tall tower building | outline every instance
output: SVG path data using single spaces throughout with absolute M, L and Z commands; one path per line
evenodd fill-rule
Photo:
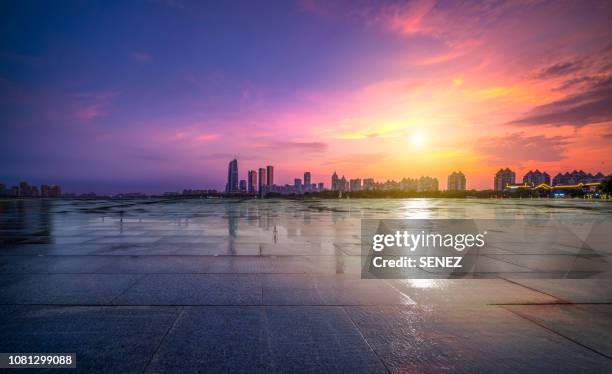
M 249 170 L 248 173 L 247 184 L 248 182 L 248 193 L 255 193 L 257 189 L 257 171 L 253 170 Z
M 331 179 L 331 190 L 333 191 L 337 191 L 340 189 L 339 186 L 339 180 L 338 176 L 336 172 L 334 172 Z
M 236 159 L 229 162 L 228 169 L 228 175 L 226 187 L 226 192 L 230 193 L 239 191 L 238 168 L 238 163 Z
M 344 192 L 348 191 L 349 189 L 349 183 L 345 177 L 344 174 L 341 179 L 339 181 L 339 191 Z
M 304 185 L 304 188 L 308 190 L 309 189 L 311 188 L 311 173 L 309 172 L 304 172 L 304 177 L 303 181 Z
M 466 188 L 466 179 L 465 175 L 461 172 L 453 172 L 452 174 L 448 176 L 447 189 L 449 191 L 464 191 Z
M 267 186 L 271 188 L 274 184 L 274 170 L 273 166 L 269 165 L 268 165 L 266 169 L 267 169 L 267 183 L 266 181 Z
M 263 193 L 266 187 L 267 180 L 266 175 L 266 169 L 264 168 L 259 168 L 258 171 L 259 171 L 258 190 L 259 193 Z
M 496 174 L 494 178 L 494 191 L 503 191 L 507 185 L 515 184 L 515 173 L 508 168 L 504 169 L 500 169 Z

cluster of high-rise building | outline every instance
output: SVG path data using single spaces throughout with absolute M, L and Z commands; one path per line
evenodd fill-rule
M 522 183 L 517 184 L 515 172 L 507 168 L 499 170 L 495 175 L 494 180 L 494 190 L 497 191 L 511 190 L 521 188 L 528 188 L 532 189 L 541 188 L 546 189 L 577 188 L 591 184 L 595 185 L 600 183 L 606 176 L 600 172 L 594 175 L 590 173 L 586 173 L 582 170 L 563 173 L 559 173 L 551 180 L 549 173 L 542 172 L 537 169 L 534 171 L 530 170 L 523 176 Z
M 258 192 L 262 193 L 268 191 L 270 186 L 274 186 L 274 168 L 270 165 L 264 168 L 259 168 L 258 172 L 254 170 L 249 170 L 247 174 L 247 179 L 239 180 L 238 163 L 237 159 L 234 159 L 229 162 L 227 181 L 225 189 L 225 193 L 254 193 Z
M 331 178 L 331 187 L 332 191 L 344 192 L 355 191 L 372 191 L 376 190 L 383 191 L 411 191 L 420 192 L 439 191 L 439 184 L 437 178 L 427 176 L 423 176 L 417 179 L 405 178 L 398 182 L 391 180 L 384 182 L 375 182 L 373 178 L 359 179 L 361 178 L 351 179 L 347 180 L 345 176 L 339 177 L 335 171 Z M 463 177 L 463 187 L 465 190 L 465 177 Z
M 58 185 L 50 185 L 44 184 L 40 186 L 40 190 L 37 185 L 31 185 L 26 182 L 22 182 L 17 186 L 8 187 L 4 184 L 0 183 L 0 196 L 17 197 L 58 197 L 62 196 L 61 187 Z
M 248 193 L 253 194 L 257 193 L 262 194 L 269 193 L 292 194 L 300 194 L 308 192 L 318 192 L 324 190 L 324 183 L 315 184 L 311 182 L 311 172 L 304 172 L 303 180 L 295 177 L 293 185 L 288 184 L 282 185 L 276 185 L 274 182 L 274 167 L 270 165 L 255 170 L 248 170 L 246 180 L 239 180 L 238 175 L 238 161 L 235 159 L 228 164 L 228 174 L 225 193 Z

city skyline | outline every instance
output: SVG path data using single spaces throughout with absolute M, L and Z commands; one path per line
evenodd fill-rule
M 583 183 L 602 182 L 607 176 L 600 171 L 594 173 L 578 170 L 559 172 L 552 178 L 546 171 L 530 170 L 520 178 L 516 177 L 517 173 L 509 168 L 500 168 L 494 176 L 492 187 L 479 190 L 471 187 L 467 183 L 468 178 L 462 171 L 454 171 L 447 175 L 447 181 L 446 188 L 441 188 L 438 178 L 429 176 L 411 177 L 403 177 L 397 181 L 393 179 L 379 180 L 372 178 L 352 178 L 340 177 L 335 170 L 331 176 L 329 186 L 325 182 L 311 183 L 311 172 L 303 171 L 304 179 L 294 178 L 292 183 L 274 183 L 274 165 L 268 165 L 258 170 L 247 170 L 245 179 L 240 178 L 240 171 L 237 158 L 228 162 L 227 179 L 224 189 L 220 190 L 208 187 L 193 189 L 183 188 L 183 195 L 197 195 L 224 192 L 228 194 L 243 193 L 263 195 L 268 193 L 297 194 L 326 191 L 349 192 L 368 190 L 397 190 L 421 192 L 442 191 L 467 191 L 471 190 L 501 192 L 505 191 L 510 187 L 514 188 L 521 187 L 563 186 L 568 187 Z M 62 195 L 62 187 L 58 185 L 45 183 L 40 185 L 40 193 L 37 184 L 30 185 L 28 181 L 22 181 L 17 185 L 6 184 L 0 181 L 0 196 L 21 197 L 47 197 L 76 196 L 93 197 L 97 195 L 94 191 L 76 193 L 72 190 Z M 99 194 L 102 196 L 111 195 L 139 197 L 148 195 L 140 191 L 123 191 L 115 194 Z M 176 191 L 166 191 L 162 194 L 168 195 L 181 194 Z
M 449 171 L 462 169 L 475 189 L 486 189 L 501 164 L 521 174 L 537 168 L 556 171 L 580 169 L 612 173 L 607 160 L 612 144 L 612 48 L 609 23 L 612 8 L 607 1 L 555 1 L 467 3 L 426 0 L 362 3 L 303 0 L 292 2 L 217 4 L 176 1 L 148 2 L 144 18 L 142 7 L 126 3 L 110 7 L 86 7 L 71 3 L 3 2 L 0 6 L 3 39 L 0 50 L 0 179 L 11 185 L 26 180 L 39 184 L 51 181 L 75 192 L 97 191 L 108 193 L 136 190 L 151 193 L 208 186 L 221 190 L 225 187 L 225 159 L 240 158 L 246 170 L 255 170 L 271 161 L 276 167 L 274 179 L 285 184 L 309 169 L 313 180 L 323 180 L 333 169 L 346 175 L 398 180 L 407 175 L 429 175 L 445 182 Z

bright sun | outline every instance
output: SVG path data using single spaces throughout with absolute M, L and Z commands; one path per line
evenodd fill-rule
M 410 141 L 412 145 L 416 148 L 420 148 L 424 146 L 425 142 L 425 137 L 420 133 L 415 133 L 410 137 Z

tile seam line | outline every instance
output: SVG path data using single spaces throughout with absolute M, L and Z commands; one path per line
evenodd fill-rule
M 387 373 L 391 373 L 391 370 L 387 366 L 383 360 L 373 348 L 370 344 L 367 339 L 357 325 L 346 309 L 347 306 L 341 306 L 341 308 L 345 314 L 364 342 L 372 352 L 377 358 L 381 364 L 385 369 Z
M 561 298 L 554 295 L 537 289 L 520 283 L 506 278 L 500 277 L 499 279 L 505 280 L 507 282 L 538 293 L 549 296 L 556 300 L 557 300 L 561 303 L 564 303 L 571 304 L 571 302 L 567 300 Z
M 171 330 L 173 330 L 176 325 L 179 318 L 183 315 L 186 308 L 183 305 L 177 313 L 175 318 L 173 322 L 166 331 L 162 338 L 161 337 L 160 341 L 155 350 L 151 355 L 147 363 L 143 368 L 141 372 L 141 374 L 146 372 L 146 371 L 150 365 Z
M 136 276 L 134 280 L 123 290 L 121 291 L 114 297 L 109 301 L 109 304 L 112 305 L 118 299 L 125 294 L 137 284 L 147 276 L 147 274 L 138 274 L 141 276 Z M 128 274 L 131 275 L 137 275 L 135 274 Z
M 508 311 L 513 314 L 546 330 L 569 341 L 590 351 L 606 358 L 612 361 L 612 357 L 608 356 L 608 355 L 590 347 L 582 343 L 577 340 L 563 334 L 548 327 L 543 324 L 536 321 L 530 318 L 503 306 L 501 306 L 503 309 Z

